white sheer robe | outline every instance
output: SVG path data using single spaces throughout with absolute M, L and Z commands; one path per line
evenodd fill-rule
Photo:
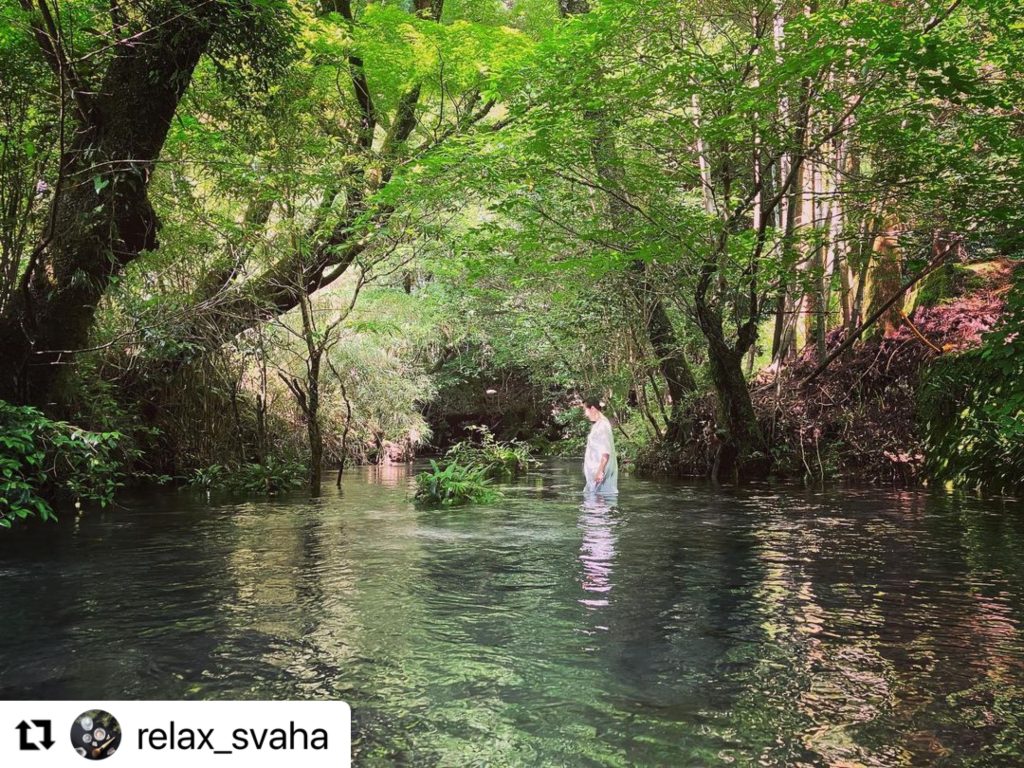
M 602 415 L 592 426 L 588 438 L 584 462 L 584 473 L 586 482 L 585 493 L 599 493 L 605 495 L 618 493 L 617 482 L 617 460 L 611 424 L 607 418 Z M 603 482 L 599 484 L 595 483 L 595 477 L 600 466 L 601 458 L 604 453 L 610 454 L 605 470 Z

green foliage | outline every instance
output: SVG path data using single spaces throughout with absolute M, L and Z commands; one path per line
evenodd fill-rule
M 263 462 L 248 462 L 232 466 L 216 464 L 193 470 L 187 478 L 187 482 L 190 486 L 207 490 L 225 490 L 237 493 L 272 495 L 301 487 L 307 476 L 307 470 L 300 463 L 269 457 Z
M 39 199 L 50 191 L 46 185 L 39 187 L 41 179 L 52 183 L 55 154 L 52 149 L 55 137 L 57 119 L 52 103 L 48 103 L 43 93 L 49 73 L 46 63 L 33 38 L 29 22 L 30 15 L 15 3 L 4 3 L 0 10 L 0 98 L 0 189 L 0 315 L 8 307 L 16 289 L 18 275 L 35 244 L 32 230 L 43 221 Z
M 528 38 L 517 31 L 499 24 L 475 23 L 459 19 L 443 25 L 419 18 L 395 6 L 372 4 L 367 6 L 354 30 L 354 47 L 362 56 L 371 79 L 380 84 L 382 98 L 377 99 L 381 106 L 390 109 L 405 90 L 415 83 L 422 83 L 424 88 L 433 90 L 439 82 L 438 75 L 442 75 L 444 88 L 454 93 L 462 93 L 485 85 L 491 71 L 512 60 L 530 45 Z
M 210 466 L 193 469 L 188 475 L 186 481 L 189 486 L 210 490 L 226 486 L 228 476 L 230 471 L 228 467 L 218 464 L 208 465 Z
M 225 21 L 219 25 L 207 52 L 208 57 L 215 62 L 220 74 L 242 100 L 255 105 L 297 58 L 295 39 L 299 30 L 299 18 L 289 0 L 232 0 Z
M 998 492 L 1019 490 L 1024 484 L 1024 278 L 1018 276 L 1014 290 L 1008 296 L 1005 317 L 1000 327 L 985 336 L 983 346 L 959 355 L 940 358 L 926 371 L 919 398 L 919 415 L 924 428 L 928 471 L 932 477 L 958 485 Z
M 623 457 L 639 453 L 686 400 L 670 401 L 649 328 L 651 298 L 664 304 L 674 348 L 692 364 L 699 394 L 708 381 L 708 350 L 693 309 L 702 282 L 729 344 L 746 318 L 760 330 L 759 361 L 768 357 L 774 301 L 811 292 L 823 272 L 805 259 L 815 247 L 835 244 L 839 267 L 866 262 L 876 215 L 894 215 L 918 239 L 952 231 L 1004 253 L 1021 238 L 1024 141 L 1018 106 L 1024 99 L 1024 14 L 1015 0 L 976 0 L 937 12 L 927 4 L 821 2 L 806 10 L 776 3 L 771 20 L 740 8 L 712 15 L 699 4 L 632 0 L 592 1 L 589 12 L 561 20 L 551 0 L 448 0 L 439 24 L 404 2 L 351 3 L 351 15 L 328 12 L 343 6 L 279 0 L 215 0 L 228 16 L 192 76 L 147 192 L 162 224 L 161 243 L 117 276 L 98 307 L 92 342 L 99 354 L 76 356 L 76 375 L 108 386 L 84 386 L 76 401 L 62 403 L 80 424 L 118 429 L 145 445 L 154 470 L 179 475 L 193 467 L 193 485 L 273 492 L 292 483 L 288 459 L 300 455 L 304 422 L 280 377 L 304 377 L 307 363 L 293 317 L 240 334 L 234 321 L 290 275 L 345 274 L 316 293 L 315 312 L 330 319 L 366 284 L 325 360 L 319 397 L 327 460 L 409 457 L 430 435 L 424 412 L 436 419 L 446 396 L 475 393 L 473 420 L 500 413 L 507 425 L 527 410 L 549 429 L 525 428 L 519 435 L 579 456 L 589 426 L 565 406 L 571 391 L 602 391 L 629 405 L 613 417 L 630 435 L 620 444 Z M 60 92 L 24 11 L 8 3 L 0 12 L 0 210 L 0 304 L 0 316 L 9 307 L 28 253 L 44 232 L 59 152 Z M 759 239 L 754 223 L 755 156 L 767 181 L 759 205 L 771 199 L 796 146 L 808 146 L 804 179 L 844 159 L 834 193 L 837 232 L 814 224 L 789 232 L 778 210 Z M 89 0 L 69 0 L 58 7 L 70 56 L 86 85 L 95 84 L 125 39 L 180 8 L 165 0 L 130 5 L 124 30 Z M 454 447 L 447 459 L 497 478 L 525 468 L 527 449 L 484 438 Z M 997 368 L 999 353 L 941 362 L 958 385 L 968 386 L 974 362 Z M 976 403 L 962 426 L 985 445 L 990 415 L 1005 426 L 1013 420 Z M 918 291 L 921 302 L 936 301 L 951 291 L 943 271 Z M 81 180 L 99 194 L 111 181 L 101 175 Z M 364 76 L 372 109 L 359 96 Z
M 590 422 L 582 416 L 581 411 L 578 407 L 559 409 L 554 416 L 554 420 L 562 432 L 562 439 L 555 444 L 553 450 L 557 455 L 577 457 L 583 455 L 591 426 Z
M 421 503 L 446 507 L 470 503 L 486 503 L 496 500 L 501 495 L 489 485 L 495 479 L 510 479 L 528 470 L 532 463 L 530 445 L 515 440 L 507 442 L 498 441 L 486 426 L 479 426 L 474 428 L 480 438 L 475 441 L 469 440 L 461 441 L 450 448 L 441 464 L 431 460 L 431 471 L 421 473 L 416 477 L 417 489 L 415 497 Z
M 419 503 L 429 506 L 451 507 L 470 503 L 477 504 L 491 503 L 501 497 L 498 491 L 492 488 L 486 467 L 460 464 L 456 461 L 446 461 L 443 467 L 431 459 L 431 471 L 418 474 L 416 480 L 417 487 L 415 498 Z
M 346 321 L 342 334 L 342 341 L 329 352 L 329 374 L 322 389 L 324 415 L 329 427 L 328 454 L 338 459 L 340 447 L 335 439 L 348 426 L 348 457 L 361 461 L 381 460 L 384 451 L 394 460 L 409 458 L 430 436 L 430 429 L 422 415 L 423 407 L 435 393 L 434 383 L 424 369 L 430 358 L 430 349 L 438 337 L 434 318 L 428 307 L 400 289 L 382 286 L 368 289 L 361 295 L 360 302 Z
M 445 457 L 446 461 L 454 464 L 482 469 L 485 477 L 494 479 L 511 478 L 522 472 L 527 471 L 532 462 L 530 445 L 514 440 L 507 442 L 497 441 L 491 431 L 485 425 L 473 428 L 480 438 L 476 441 L 465 440 L 457 443 L 448 450 Z
M 245 463 L 238 468 L 231 483 L 231 487 L 249 493 L 261 493 L 273 494 L 300 487 L 307 476 L 307 469 L 298 463 L 276 460 L 269 456 L 263 463 Z
M 110 503 L 122 480 L 121 467 L 118 457 L 118 446 L 123 436 L 116 432 L 90 432 L 64 422 L 50 420 L 32 407 L 18 407 L 0 400 L 0 527 L 10 528 L 14 520 L 37 516 L 43 521 L 56 519 L 51 503 L 52 498 L 69 498 L 77 503 L 92 502 L 105 506 Z

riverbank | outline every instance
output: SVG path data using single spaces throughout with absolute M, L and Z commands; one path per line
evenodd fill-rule
M 940 361 L 948 368 L 967 353 L 982 349 L 988 334 L 1000 325 L 1019 270 L 1019 262 L 1002 259 L 963 266 L 950 266 L 926 284 L 907 303 L 914 308 L 895 325 L 863 339 L 811 381 L 807 381 L 820 363 L 814 349 L 809 345 L 795 362 L 779 371 L 765 370 L 751 382 L 751 395 L 771 456 L 776 476 L 832 479 L 874 484 L 915 484 L 937 479 L 929 470 L 948 458 L 933 446 L 929 457 L 929 431 L 937 425 L 929 422 L 922 400 Z M 708 476 L 715 463 L 715 399 L 709 395 L 697 401 L 692 412 L 692 432 L 681 450 L 654 443 L 638 459 L 638 470 L 645 475 Z M 838 328 L 826 338 L 829 353 L 843 343 L 845 331 Z
M 922 284 L 894 322 L 858 342 L 811 381 L 819 361 L 812 345 L 780 372 L 765 370 L 750 382 L 752 402 L 769 451 L 774 476 L 782 478 L 849 481 L 858 484 L 912 484 L 941 482 L 998 492 L 1016 492 L 1024 473 L 1024 370 L 1024 295 L 1017 261 L 1003 260 L 948 265 Z M 290 407 L 280 385 L 274 400 L 245 388 L 252 383 L 244 378 L 222 409 L 200 413 L 168 404 L 146 419 L 148 400 L 141 403 L 129 390 L 106 389 L 108 399 L 75 399 L 76 422 L 55 421 L 39 412 L 0 403 L 1 457 L 11 471 L 1 483 L 0 527 L 34 515 L 47 520 L 53 500 L 68 499 L 96 507 L 112 503 L 116 489 L 139 480 L 272 495 L 302 485 L 309 473 L 303 415 Z M 536 454 L 580 455 L 587 428 L 568 388 L 543 389 L 523 371 L 493 388 L 478 373 L 452 390 L 437 391 L 418 413 L 412 393 L 399 405 L 378 392 L 370 418 L 334 407 L 323 413 L 324 466 L 331 472 L 341 460 L 399 462 L 445 448 L 453 429 L 429 421 L 430 415 L 457 413 L 463 434 L 479 436 L 472 422 L 493 423 L 503 437 L 530 434 Z M 652 439 L 640 404 L 612 403 L 623 457 L 640 476 L 712 477 L 719 447 L 715 397 L 709 391 L 691 403 L 683 445 Z M 189 387 L 186 403 L 224 400 L 223 390 Z M 835 330 L 826 338 L 831 351 L 843 343 L 845 331 Z

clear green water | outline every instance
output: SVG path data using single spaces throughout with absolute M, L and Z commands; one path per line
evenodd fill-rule
M 409 502 L 410 480 L 405 468 L 354 470 L 341 494 L 330 487 L 323 498 L 230 503 L 170 490 L 126 500 L 120 509 L 79 519 L 65 512 L 60 526 L 0 536 L 0 698 L 343 698 L 354 706 L 356 766 L 1020 765 L 1024 742 L 1024 503 L 961 499 L 936 493 L 833 490 L 826 492 L 768 486 L 735 490 L 624 479 L 618 505 L 581 504 L 576 464 L 555 464 L 519 484 L 494 508 L 438 513 L 416 511 Z

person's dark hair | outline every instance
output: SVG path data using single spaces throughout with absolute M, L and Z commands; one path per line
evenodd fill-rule
M 603 408 L 603 404 L 600 398 L 594 397 L 588 397 L 583 400 L 585 406 L 600 410 Z

